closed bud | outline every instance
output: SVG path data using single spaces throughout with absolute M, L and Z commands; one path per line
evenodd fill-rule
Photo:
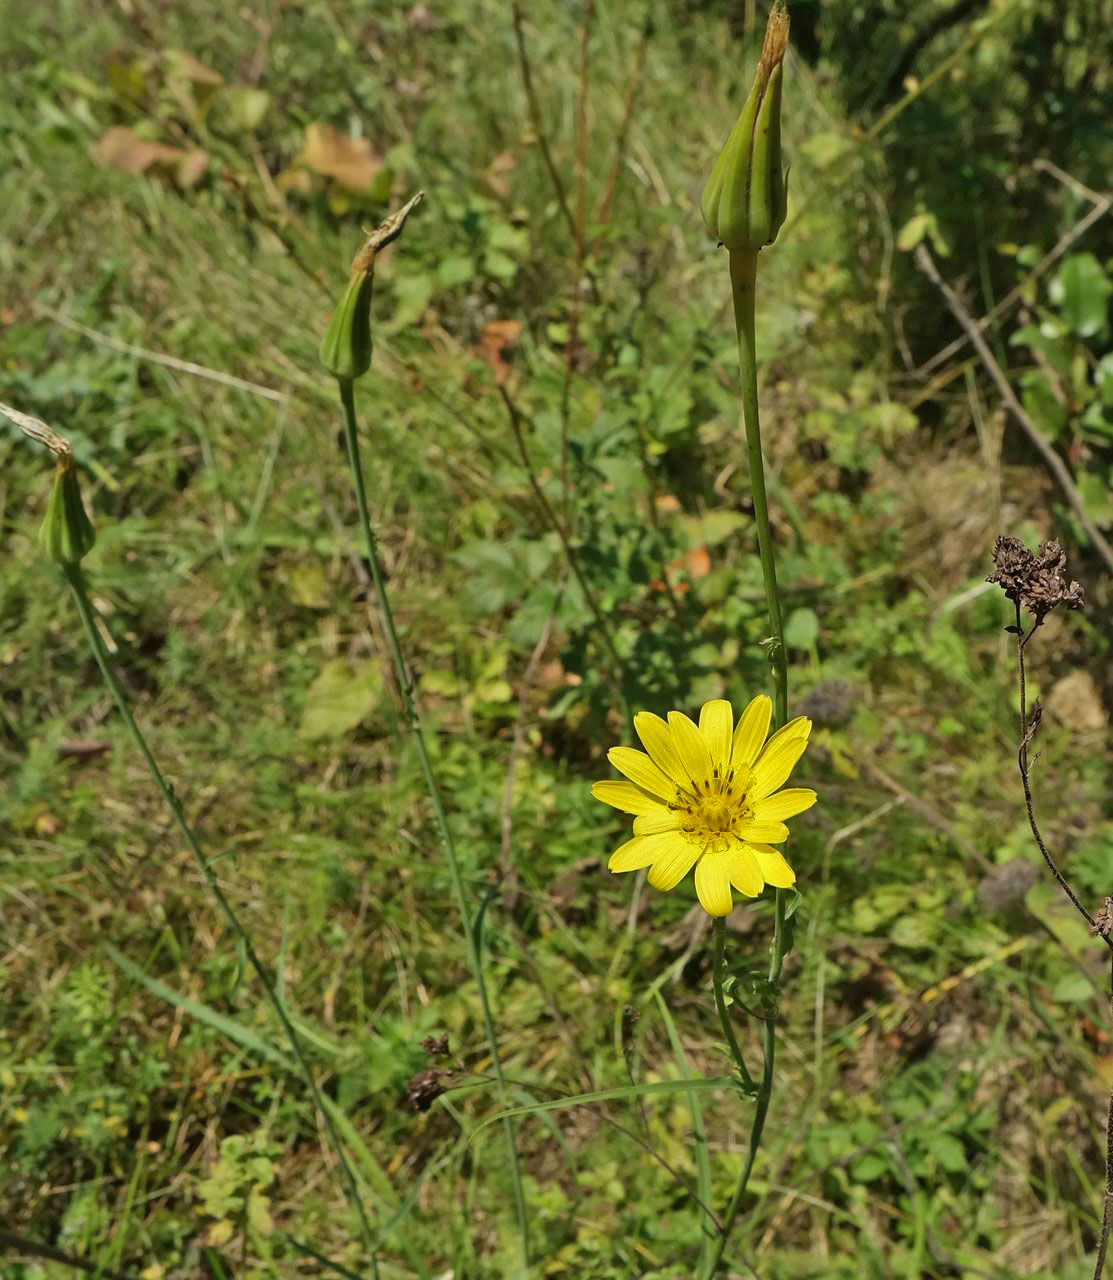
M 789 18 L 781 2 L 777 0 L 770 14 L 753 87 L 707 181 L 701 199 L 701 211 L 708 229 L 730 252 L 755 253 L 774 241 L 787 213 L 787 192 L 781 157 L 780 118 L 783 58 L 787 47 Z
M 371 268 L 353 273 L 335 309 L 328 328 L 319 348 L 319 357 L 328 372 L 341 381 L 351 381 L 363 375 L 370 368 L 372 351 L 370 316 L 373 274 Z
M 370 313 L 375 260 L 380 250 L 399 236 L 409 215 L 424 196 L 420 191 L 400 209 L 386 219 L 376 230 L 366 233 L 367 239 L 353 261 L 349 282 L 335 309 L 328 328 L 319 348 L 319 358 L 329 373 L 341 381 L 353 381 L 366 373 L 371 364 L 372 346 Z
M 40 546 L 57 563 L 64 566 L 79 564 L 95 543 L 95 531 L 87 515 L 72 457 L 68 453 L 59 457 L 53 488 L 39 535 Z

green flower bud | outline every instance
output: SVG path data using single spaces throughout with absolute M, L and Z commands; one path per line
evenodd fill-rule
M 59 457 L 53 488 L 39 535 L 40 544 L 45 552 L 61 566 L 78 564 L 94 545 L 96 535 L 85 509 L 77 476 L 72 457 L 68 453 Z
M 424 196 L 419 192 L 400 209 L 386 219 L 376 230 L 365 232 L 367 239 L 353 260 L 349 282 L 335 310 L 319 349 L 319 357 L 326 369 L 340 381 L 352 381 L 365 374 L 371 365 L 372 345 L 370 318 L 374 265 L 378 253 L 401 234 L 407 218 Z
M 780 139 L 780 114 L 782 87 L 782 64 L 788 40 L 789 18 L 781 2 L 777 0 L 770 14 L 753 87 L 707 181 L 701 199 L 701 212 L 709 231 L 731 252 L 754 253 L 774 241 L 787 213 L 787 190 L 782 165 Z
M 370 317 L 373 272 L 370 268 L 353 274 L 335 310 L 319 349 L 319 357 L 326 369 L 340 381 L 351 381 L 361 376 L 370 368 L 372 352 Z

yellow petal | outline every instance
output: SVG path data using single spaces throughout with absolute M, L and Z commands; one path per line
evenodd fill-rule
M 807 739 L 810 735 L 812 724 L 811 720 L 806 717 L 800 716 L 792 719 L 771 735 L 765 745 L 765 751 L 787 738 L 794 738 L 801 735 Z
M 766 883 L 778 888 L 788 888 L 793 886 L 796 879 L 795 874 L 781 852 L 767 845 L 755 845 L 750 850 L 754 857 Z
M 764 880 L 753 850 L 747 846 L 736 845 L 727 853 L 722 855 L 727 861 L 727 871 L 730 882 L 737 890 L 746 896 L 757 897 L 764 891 Z
M 641 814 L 653 812 L 661 807 L 661 803 L 639 787 L 630 782 L 608 781 L 601 781 L 592 784 L 591 793 L 594 798 L 626 813 Z
M 699 729 L 708 748 L 713 766 L 717 766 L 721 777 L 725 774 L 730 765 L 733 734 L 733 717 L 731 705 L 727 700 L 718 699 L 706 702 L 700 710 Z
M 805 733 L 792 737 L 784 737 L 766 749 L 753 768 L 747 795 L 751 804 L 768 796 L 782 786 L 807 746 L 808 739 Z
M 816 803 L 817 797 L 815 790 L 801 788 L 783 790 L 754 803 L 752 807 L 755 820 L 760 822 L 772 820 L 783 821 L 805 811 Z
M 736 833 L 739 838 L 748 843 L 755 843 L 759 842 L 770 843 L 782 842 L 788 838 L 788 828 L 784 823 L 753 818 L 739 823 L 736 829 Z
M 650 866 L 663 853 L 663 841 L 671 840 L 670 836 L 653 835 L 636 837 L 627 842 L 610 855 L 607 869 L 616 873 L 637 870 Z
M 660 891 L 669 891 L 681 881 L 701 854 L 701 848 L 683 837 L 674 833 L 667 833 L 663 835 L 644 837 L 648 840 L 655 840 L 668 843 L 662 845 L 648 876 L 649 883 Z
M 751 765 L 756 758 L 768 732 L 772 714 L 772 701 L 767 695 L 758 695 L 749 703 L 739 720 L 734 732 L 731 762 L 733 768 Z
M 729 873 L 731 855 L 727 853 L 711 853 L 703 856 L 696 865 L 695 876 L 695 885 L 698 898 L 704 909 L 712 916 L 726 916 L 732 909 L 732 902 Z
M 634 716 L 634 728 L 650 756 L 660 769 L 678 785 L 685 788 L 689 786 L 689 778 L 683 766 L 667 724 L 660 717 L 648 712 L 641 712 Z
M 707 744 L 693 721 L 681 712 L 673 711 L 668 713 L 668 726 L 680 760 L 689 778 L 696 784 L 707 782 L 712 776 L 712 763 Z
M 670 831 L 680 830 L 680 817 L 663 806 L 656 806 L 655 811 L 642 814 L 635 818 L 633 829 L 635 835 L 648 835 Z
M 611 764 L 633 782 L 663 803 L 675 795 L 676 786 L 645 753 L 626 747 L 616 747 L 609 750 L 607 757 Z

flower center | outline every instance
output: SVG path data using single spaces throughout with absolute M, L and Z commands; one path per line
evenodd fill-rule
M 724 778 L 716 775 L 695 785 L 692 790 L 678 790 L 671 808 L 681 819 L 681 834 L 692 843 L 700 845 L 705 851 L 722 852 L 728 849 L 741 824 L 753 815 L 745 793 L 749 780 L 749 770 L 730 770 Z

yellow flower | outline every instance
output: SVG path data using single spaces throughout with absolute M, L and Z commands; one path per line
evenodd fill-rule
M 735 726 L 730 702 L 710 700 L 701 709 L 698 726 L 683 713 L 670 711 L 667 721 L 645 711 L 634 717 L 634 726 L 648 754 L 625 746 L 610 749 L 607 759 L 631 781 L 601 781 L 591 787 L 594 798 L 634 816 L 634 837 L 612 854 L 607 867 L 614 873 L 649 868 L 648 882 L 660 891 L 673 890 L 694 866 L 697 898 L 712 916 L 726 916 L 732 908 L 731 887 L 748 897 L 760 896 L 766 884 L 785 889 L 795 884 L 795 875 L 780 851 L 771 846 L 788 838 L 785 820 L 810 808 L 818 798 L 813 790 L 800 788 L 780 790 L 808 744 L 812 721 L 804 717 L 793 719 L 767 739 L 772 712 L 771 700 L 763 695 L 753 698 Z

